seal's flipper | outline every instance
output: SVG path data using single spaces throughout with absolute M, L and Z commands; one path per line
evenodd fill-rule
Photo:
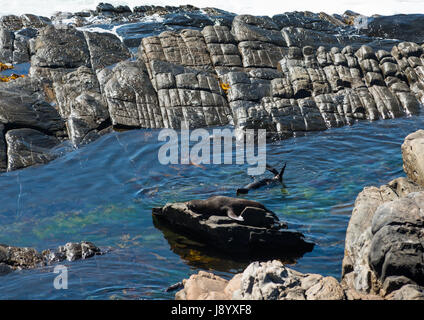
M 287 163 L 285 163 L 280 172 L 278 175 L 279 181 L 282 182 L 284 173 L 286 166 Z
M 227 216 L 232 219 L 238 221 L 244 221 L 243 217 L 241 216 L 237 216 L 232 209 L 227 207 L 226 210 L 227 208 Z
M 279 174 L 277 170 L 269 165 L 267 163 L 266 165 L 266 169 L 275 175 L 275 176 Z

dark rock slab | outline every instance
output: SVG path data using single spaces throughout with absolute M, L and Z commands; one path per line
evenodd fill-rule
M 334 32 L 338 31 L 339 26 L 325 19 L 322 19 L 319 14 L 308 12 L 285 12 L 287 13 L 274 15 L 272 19 L 278 26 L 280 30 L 286 27 L 292 27 L 299 28 L 299 27 L 312 30 L 326 31 L 330 31 Z
M 0 90 L 0 122 L 11 128 L 34 128 L 51 134 L 63 130 L 64 124 L 62 119 L 56 109 L 35 94 L 30 94 L 30 92 L 18 90 L 14 91 L 10 91 L 5 88 Z M 24 84 L 23 90 L 27 84 Z
M 23 28 L 23 24 L 21 18 L 15 15 L 7 15 L 0 17 L 0 26 L 1 28 L 5 28 L 10 30 L 15 31 L 19 30 Z
M 287 46 L 280 31 L 278 27 L 272 19 L 268 17 L 260 17 L 249 15 L 239 15 L 234 18 L 232 28 L 232 32 L 235 38 L 238 42 L 247 41 L 258 41 L 262 42 L 271 43 L 280 46 Z
M 189 235 L 202 241 L 222 252 L 237 255 L 282 256 L 300 256 L 313 249 L 314 244 L 305 241 L 304 237 L 301 233 L 292 231 L 281 230 L 281 224 L 273 214 L 266 212 L 259 216 L 252 215 L 251 221 L 247 219 L 243 222 L 236 221 L 226 216 L 219 216 L 213 215 L 207 216 L 194 212 L 188 208 L 187 203 L 170 203 L 161 208 L 157 208 L 153 209 L 153 218 L 160 222 L 165 223 L 174 229 Z
M 52 24 L 50 18 L 42 16 L 39 16 L 31 14 L 25 14 L 20 17 L 23 25 L 23 28 L 32 28 L 39 29 L 47 26 Z
M 0 28 L 0 61 L 3 63 L 12 63 L 13 57 L 13 48 L 14 34 L 13 32 L 9 30 L 4 28 Z
M 35 54 L 32 58 L 32 67 L 53 68 L 77 68 L 81 66 L 91 67 L 90 52 L 85 38 L 83 32 L 76 30 L 75 28 L 62 26 L 61 28 L 51 26 L 47 26 L 39 31 L 39 34 L 35 41 Z
M 131 58 L 131 55 L 128 49 L 121 41 L 118 37 L 110 33 L 84 32 L 85 37 L 87 41 L 88 46 L 90 53 L 91 63 L 93 70 L 101 69 L 108 66 L 111 66 L 121 61 Z
M 393 39 L 400 39 L 400 40 L 416 42 L 420 43 L 424 41 L 424 14 L 397 14 L 399 15 L 385 16 L 380 16 L 369 18 L 367 28 L 363 31 L 369 36 Z

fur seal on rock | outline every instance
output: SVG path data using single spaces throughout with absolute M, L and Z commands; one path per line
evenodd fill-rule
M 267 178 L 257 181 L 255 181 L 249 184 L 242 188 L 237 189 L 237 195 L 242 194 L 246 194 L 251 190 L 257 189 L 263 186 L 265 186 L 276 183 L 283 183 L 283 177 L 286 166 L 286 162 L 280 172 L 268 165 L 266 165 L 266 169 L 273 173 L 275 177 L 271 178 Z
M 268 212 L 278 219 L 274 213 L 266 208 L 265 206 L 258 202 L 244 199 L 233 198 L 224 196 L 214 196 L 204 200 L 192 200 L 187 203 L 187 207 L 191 210 L 196 213 L 207 215 L 227 216 L 234 220 L 241 221 L 245 221 L 243 215 L 249 214 L 260 213 L 264 214 Z

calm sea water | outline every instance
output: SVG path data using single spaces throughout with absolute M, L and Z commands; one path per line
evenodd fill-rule
M 104 249 L 112 249 L 108 254 L 83 261 L 65 263 L 69 268 L 69 290 L 54 290 L 53 283 L 55 276 L 52 266 L 34 270 L 17 271 L 0 278 L 0 299 L 173 299 L 173 293 L 165 293 L 163 289 L 201 270 L 208 270 L 227 278 L 244 269 L 249 262 L 234 261 L 206 251 L 201 245 L 167 230 L 159 230 L 152 223 L 151 208 L 170 202 L 220 195 L 234 196 L 235 189 L 251 181 L 247 173 L 248 165 L 161 165 L 156 157 L 163 142 L 157 142 L 158 130 L 136 130 L 110 134 L 89 145 L 65 154 L 49 164 L 0 175 L 1 204 L 0 209 L 0 242 L 16 246 L 30 246 L 40 250 L 56 247 L 70 241 L 89 240 Z M 279 168 L 283 160 L 288 162 L 285 177 L 286 188 L 274 187 L 249 193 L 248 198 L 264 203 L 293 229 L 303 232 L 309 240 L 316 243 L 315 248 L 291 265 L 296 270 L 340 277 L 344 246 L 345 232 L 356 196 L 366 186 L 383 184 L 396 177 L 403 176 L 400 146 L 406 135 L 424 126 L 424 116 L 403 119 L 379 121 L 371 124 L 363 122 L 353 126 L 329 130 L 266 145 L 268 163 Z

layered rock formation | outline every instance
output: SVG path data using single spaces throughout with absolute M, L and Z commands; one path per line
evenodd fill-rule
M 302 274 L 286 267 L 280 261 L 254 262 L 241 274 L 237 275 L 229 282 L 205 273 L 194 275 L 184 282 L 184 289 L 176 294 L 176 299 L 196 299 L 200 296 L 204 299 L 276 299 L 287 300 L 308 299 L 340 300 L 377 299 L 410 300 L 424 300 L 424 236 L 423 232 L 424 222 L 424 189 L 422 165 L 424 161 L 423 145 L 424 131 L 420 130 L 406 137 L 402 150 L 405 170 L 407 177 L 398 178 L 380 187 L 367 187 L 358 195 L 346 233 L 345 252 L 342 264 L 342 278 L 340 283 L 334 278 L 311 274 Z M 203 281 L 207 278 L 208 282 Z
M 0 23 L 0 63 L 30 62 L 29 77 L 0 84 L 0 170 L 11 170 L 51 160 L 48 149 L 69 139 L 75 147 L 92 141 L 115 128 L 180 128 L 182 124 L 194 128 L 213 126 L 233 125 L 239 130 L 265 128 L 271 138 L 288 138 L 297 132 L 314 131 L 351 124 L 361 120 L 377 120 L 418 114 L 424 99 L 424 47 L 418 43 L 396 41 L 387 46 L 373 38 L 357 35 L 360 41 L 352 35 L 357 14 L 350 12 L 340 17 L 302 12 L 281 14 L 273 17 L 237 16 L 215 9 L 200 9 L 193 7 L 150 7 L 130 8 L 100 4 L 96 10 L 70 14 L 61 13 L 50 19 L 30 15 L 2 17 Z M 161 32 L 142 33 L 136 42 L 131 31 L 118 37 L 110 32 L 91 32 L 89 28 L 97 23 L 125 23 L 126 28 L 145 26 L 144 18 L 153 14 L 163 18 L 162 25 L 170 29 L 168 18 L 180 27 Z M 34 142 L 36 156 L 28 160 L 15 158 L 29 151 L 19 147 L 26 140 Z M 192 23 L 181 18 L 186 14 L 202 17 Z M 138 46 L 138 53 L 131 53 L 127 45 Z M 37 134 L 31 131 L 7 132 L 22 129 L 37 130 Z

